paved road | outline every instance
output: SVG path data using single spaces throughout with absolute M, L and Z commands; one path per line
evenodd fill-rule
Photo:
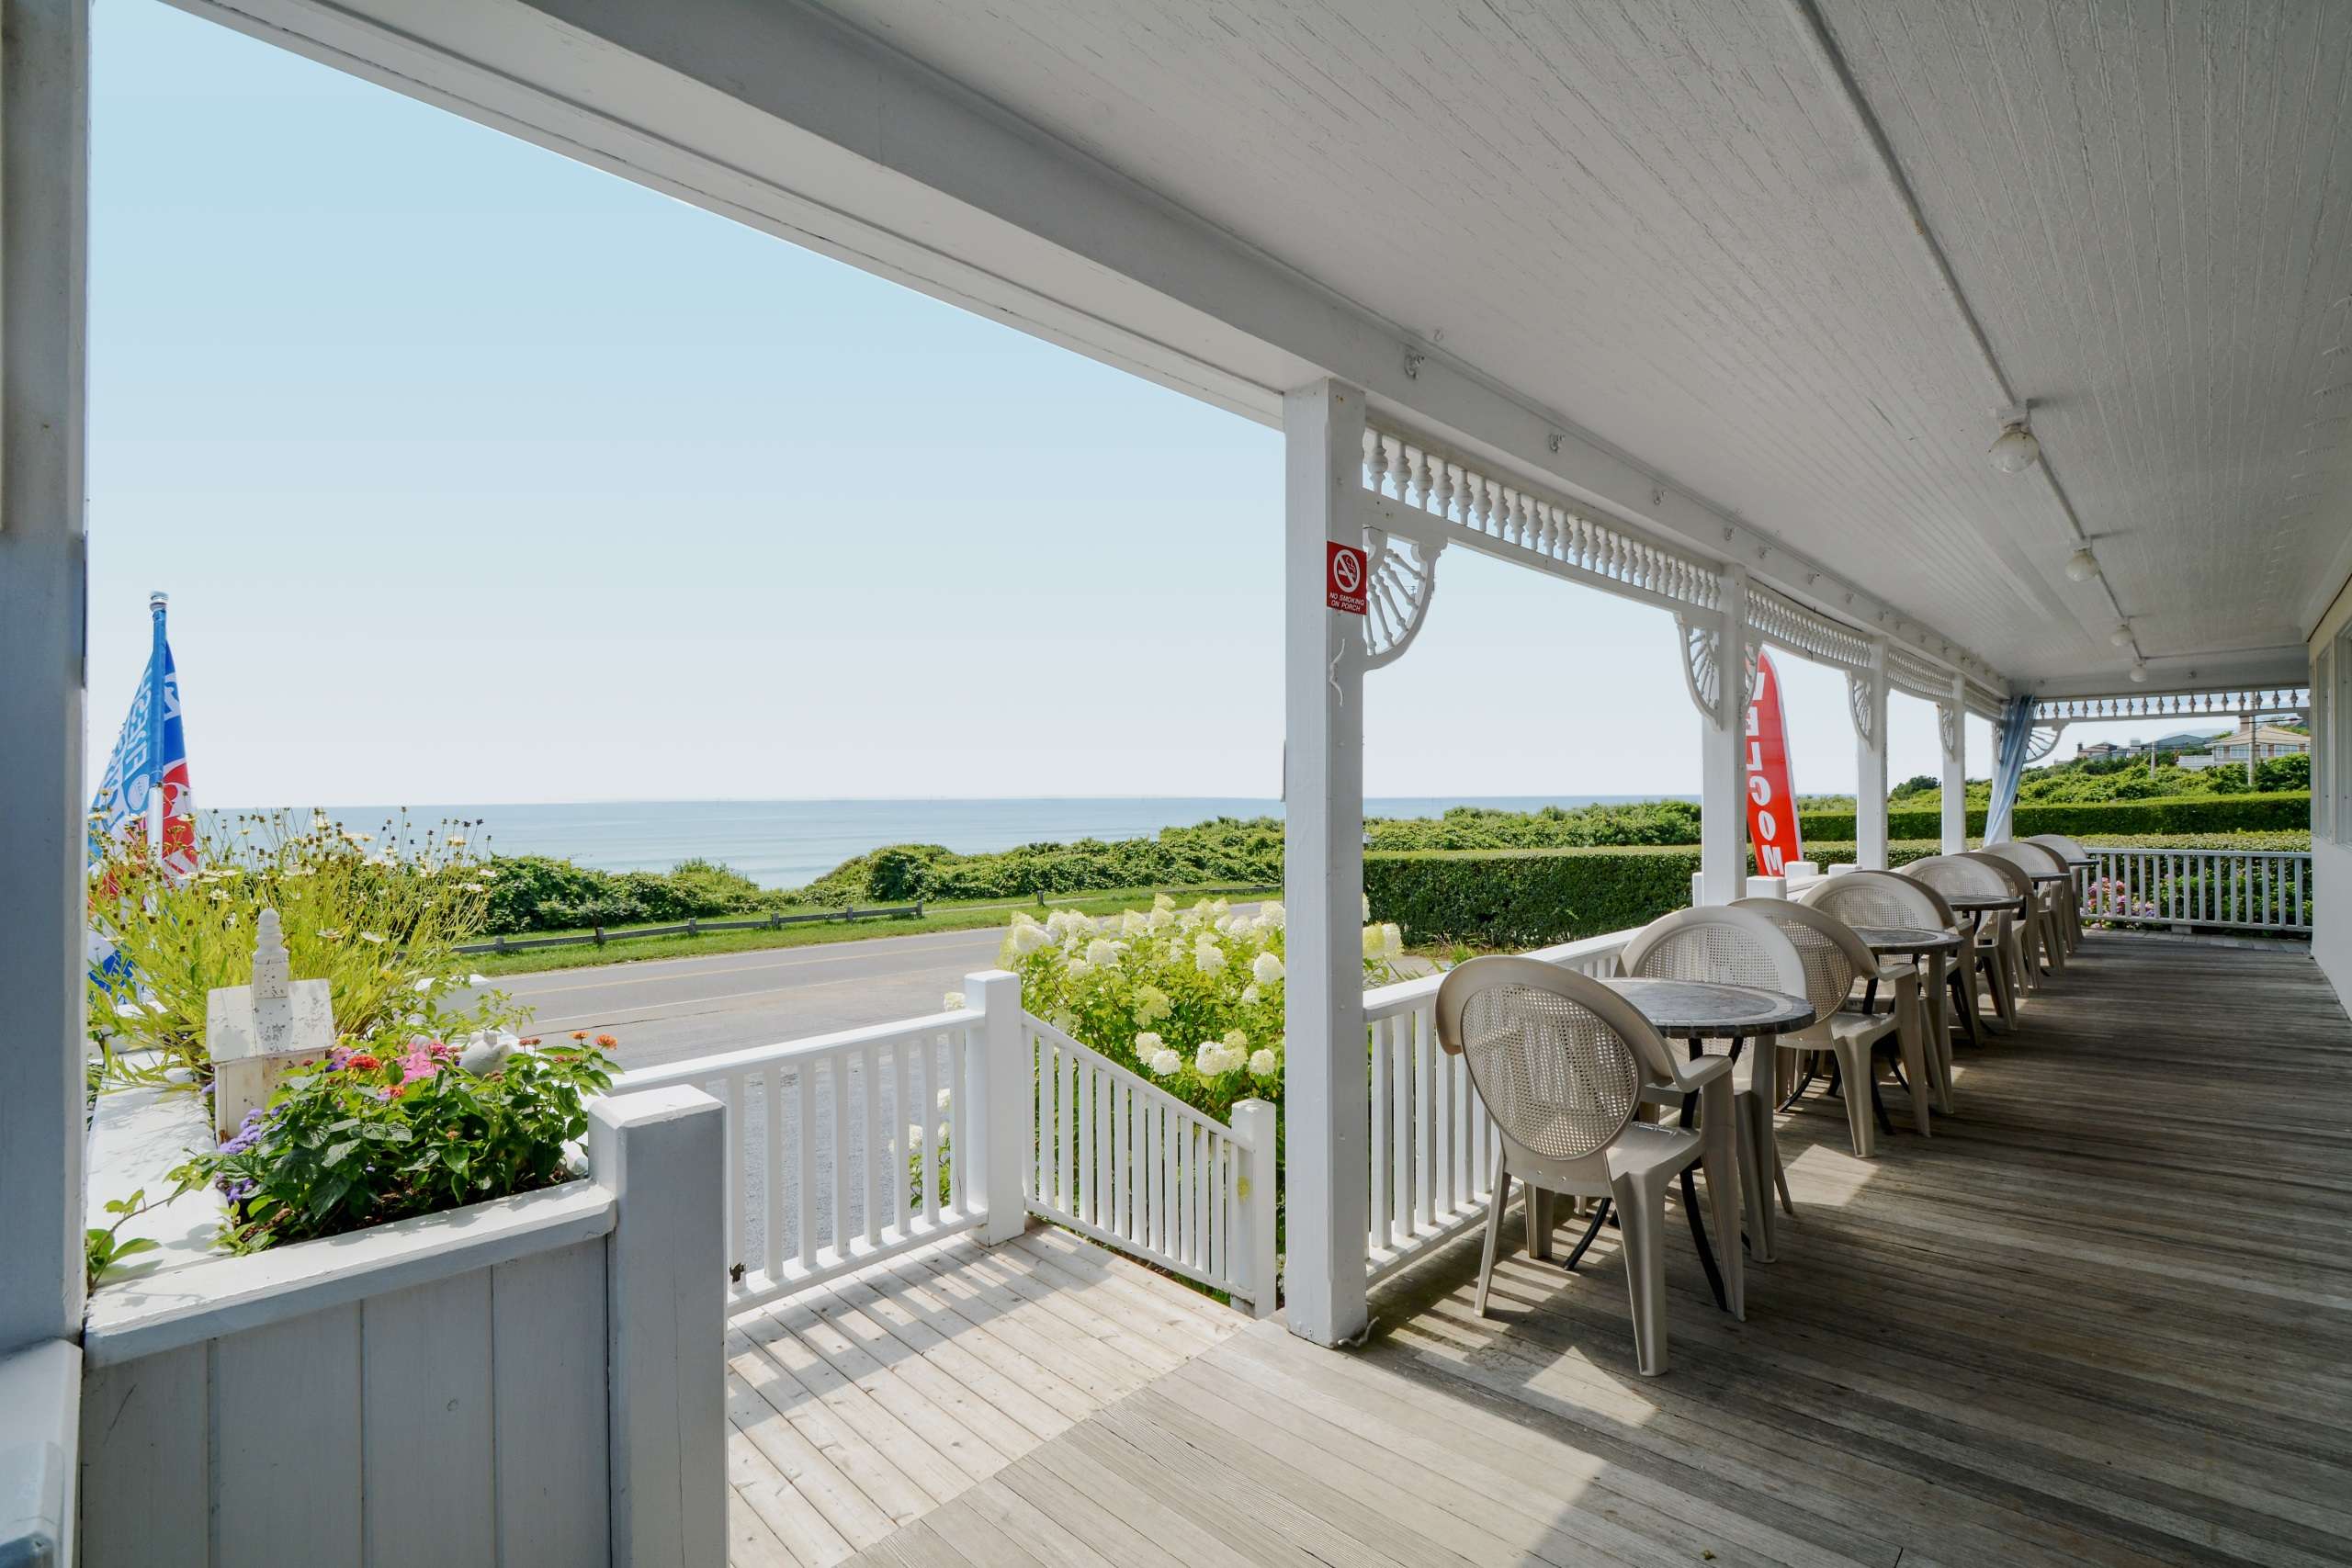
M 543 1034 L 605 1032 L 618 1037 L 623 1066 L 638 1067 L 935 1012 L 944 995 L 974 971 L 995 967 L 1003 934 L 1000 928 L 606 965 L 502 977 L 497 986 L 537 1010 L 531 1030 Z

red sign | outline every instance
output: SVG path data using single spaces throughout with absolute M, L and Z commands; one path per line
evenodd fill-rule
M 1783 876 L 1787 863 L 1803 858 L 1796 804 L 1778 676 L 1769 654 L 1759 651 L 1754 694 L 1746 714 L 1746 775 L 1749 838 L 1760 874 Z
M 1367 564 L 1365 553 L 1362 549 L 1335 542 L 1327 542 L 1327 603 L 1329 608 L 1360 615 L 1367 614 Z

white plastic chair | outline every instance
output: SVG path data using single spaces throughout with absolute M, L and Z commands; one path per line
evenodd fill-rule
M 1992 868 L 2018 902 L 2019 913 L 2009 917 L 2008 925 L 2018 973 L 2017 994 L 2021 1002 L 2026 992 L 2039 990 L 2043 981 L 2044 930 L 2036 888 L 2023 868 L 2008 857 L 1981 849 L 1968 852 L 1963 857 Z
M 1737 1310 L 1723 1294 L 1689 1174 L 1694 1164 L 1704 1169 L 1720 1229 L 1737 1221 L 1729 1186 L 1736 1181 L 1727 1060 L 1680 1061 L 1638 1010 L 1600 981 L 1532 958 L 1480 957 L 1459 964 L 1442 981 L 1434 1007 L 1438 1039 L 1446 1053 L 1462 1055 L 1500 1141 L 1476 1299 L 1476 1310 L 1485 1316 L 1512 1177 L 1528 1184 L 1527 1229 L 1531 1253 L 1548 1253 L 1549 1207 L 1539 1195 L 1554 1193 L 1604 1200 L 1566 1265 L 1573 1269 L 1613 1205 L 1621 1227 L 1639 1371 L 1653 1377 L 1668 1370 L 1668 1347 L 1663 1239 L 1666 1190 L 1679 1176 L 1691 1232 L 1722 1303 Z M 1645 1089 L 1700 1095 L 1706 1111 L 1696 1132 L 1634 1120 Z
M 1849 926 L 1904 926 L 1957 931 L 1952 913 L 1935 891 L 1925 884 L 1884 871 L 1867 870 L 1809 888 L 1800 901 L 1838 919 Z M 1951 1054 L 1946 993 L 1952 987 L 1937 982 L 1966 976 L 1973 983 L 1973 968 L 1956 953 L 1957 962 L 1940 962 L 1926 957 L 1880 957 L 1881 981 L 1893 977 L 1896 1010 L 1901 1010 L 1907 987 L 1926 1039 L 1926 1055 L 1933 1072 L 1933 1109 L 1949 1116 L 1954 1110 Z
M 1734 908 L 1752 907 L 1776 925 L 1796 949 L 1804 966 L 1807 997 L 1819 1015 L 1806 1029 L 1776 1036 L 1778 1065 L 1784 1067 L 1811 1052 L 1827 1052 L 1838 1061 L 1852 1151 L 1858 1159 L 1876 1157 L 1878 1102 L 1876 1060 L 1881 1046 L 1893 1042 L 1903 1061 L 1914 1127 L 1923 1137 L 1931 1134 L 1928 1097 L 1931 1082 L 1924 1029 L 1918 1021 L 1916 976 L 1906 976 L 1894 1012 L 1885 1015 L 1845 1010 L 1857 981 L 1880 973 L 1880 960 L 1852 930 L 1832 914 L 1800 902 L 1754 900 Z
M 1771 922 L 1747 909 L 1726 906 L 1702 906 L 1666 914 L 1634 934 L 1619 954 L 1622 972 L 1629 976 L 1696 980 L 1747 986 L 1800 997 L 1807 995 L 1804 964 L 1794 947 Z M 1776 1190 L 1783 1211 L 1795 1213 L 1774 1136 L 1773 1053 L 1760 1049 L 1744 1051 L 1731 1079 L 1746 1233 L 1755 1259 L 1770 1263 L 1777 1252 L 1777 1222 L 1770 1198 Z M 1660 1089 L 1651 1098 L 1667 1100 L 1677 1097 Z
M 2027 884 L 2040 951 L 2054 974 L 2064 974 L 2071 931 L 2068 891 L 2072 881 L 2034 883 L 2029 875 Z M 2065 873 L 2064 860 L 2043 845 L 2011 840 L 1984 846 L 1980 853 L 1999 858 L 2029 874 Z
M 1973 971 L 1983 971 L 1996 1015 L 2005 1027 L 2015 1027 L 2019 976 L 2015 942 L 2008 929 L 2013 917 L 2004 910 L 1975 921 L 1973 947 L 1964 948 L 1961 962 L 1972 967 L 1971 991 L 1974 992 Z M 2015 897 L 2009 881 L 1996 866 L 1964 854 L 1930 856 L 1907 863 L 1898 872 L 1944 896 L 1972 896 Z M 1971 995 L 1971 1030 L 1975 1027 L 1977 996 Z
M 2068 836 L 2057 834 L 2033 835 L 2020 841 L 2051 851 L 2070 874 L 2066 882 L 2061 885 L 2065 894 L 2066 917 L 2069 927 L 2069 952 L 2078 950 L 2084 928 L 2080 864 L 2092 859 L 2089 851 L 2078 841 Z

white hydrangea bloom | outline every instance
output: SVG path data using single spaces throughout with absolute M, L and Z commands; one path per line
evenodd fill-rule
M 1368 922 L 1370 919 L 1370 909 L 1368 895 L 1363 893 L 1361 897 L 1362 912 L 1361 919 Z
M 1255 1005 L 1262 999 L 1262 995 L 1258 985 L 1254 983 L 1245 987 L 1238 998 L 1243 1005 Z
M 1164 892 L 1155 895 L 1153 902 L 1153 909 L 1160 911 L 1172 911 L 1176 906 L 1171 896 Z
M 1275 1077 L 1280 1070 L 1278 1058 L 1272 1050 L 1261 1048 L 1250 1055 L 1248 1065 L 1249 1070 L 1253 1077 L 1264 1078 Z
M 1182 1065 L 1182 1060 L 1179 1053 L 1173 1048 L 1163 1047 L 1152 1055 L 1147 1065 L 1155 1076 L 1166 1077 L 1179 1071 Z
M 1380 927 L 1383 957 L 1392 964 L 1402 958 L 1404 952 L 1404 944 L 1399 926 L 1393 922 L 1386 922 Z
M 1070 979 L 1082 979 L 1092 973 L 1092 966 L 1083 956 L 1073 956 L 1067 964 L 1066 972 Z
M 1222 1043 L 1227 1048 L 1238 1054 L 1246 1055 L 1248 1046 L 1248 1039 L 1245 1032 L 1238 1029 L 1227 1032 Z
M 1258 918 L 1261 924 L 1269 929 L 1282 929 L 1285 923 L 1286 914 L 1284 908 L 1280 902 L 1269 902 L 1262 905 Z
M 942 1007 L 944 1011 L 956 1011 L 965 1010 L 967 1005 L 965 992 L 952 990 L 944 994 Z
M 1195 1068 L 1202 1076 L 1211 1077 L 1221 1076 L 1239 1066 L 1245 1058 L 1228 1045 L 1219 1043 L 1204 1043 L 1198 1049 L 1194 1064 Z
M 1167 993 L 1155 986 L 1148 984 L 1138 987 L 1136 999 L 1136 1016 L 1138 1022 L 1148 1024 L 1168 1017 L 1172 1010 L 1172 1004 Z
M 1213 939 L 1204 934 L 1195 944 L 1193 954 L 1195 966 L 1204 974 L 1213 975 L 1222 972 L 1227 964 L 1227 955 Z
M 1135 1037 L 1134 1049 L 1138 1060 L 1148 1063 L 1164 1045 L 1163 1038 L 1159 1032 L 1147 1031 L 1139 1033 Z
M 1120 929 L 1123 935 L 1131 936 L 1140 935 L 1150 929 L 1148 921 L 1142 913 L 1130 909 L 1122 913 L 1120 919 Z
M 1252 968 L 1253 976 L 1259 985 L 1271 985 L 1284 979 L 1285 970 L 1282 959 L 1271 951 L 1260 953 L 1253 962 Z
M 1380 927 L 1368 925 L 1362 930 L 1362 948 L 1363 956 L 1367 959 L 1376 959 L 1384 954 L 1384 940 Z
M 1086 962 L 1098 968 L 1114 967 L 1126 949 L 1125 945 L 1102 937 L 1096 937 L 1088 943 L 1086 950 Z
M 1148 918 L 1147 924 L 1151 931 L 1164 931 L 1176 923 L 1176 918 L 1170 908 L 1156 906 Z
M 1008 949 L 1015 957 L 1023 956 L 1049 944 L 1053 939 L 1049 932 L 1023 913 L 1016 917 L 1007 939 Z

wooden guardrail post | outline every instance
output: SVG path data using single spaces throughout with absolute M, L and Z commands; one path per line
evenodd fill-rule
M 1247 1149 L 1246 1185 L 1237 1195 L 1236 1261 L 1238 1277 L 1250 1289 L 1252 1315 L 1262 1320 L 1274 1314 L 1277 1303 L 1276 1205 L 1278 1175 L 1275 1152 L 1280 1112 L 1272 1103 L 1253 1098 L 1235 1103 L 1230 1122 L 1235 1143 Z
M 967 1120 L 967 1134 L 977 1144 L 970 1151 L 956 1150 L 963 1178 L 974 1180 L 987 1217 L 978 1234 L 985 1245 L 995 1245 L 1019 1237 L 1026 1224 L 1026 1207 L 1022 1165 L 1029 1152 L 1024 1110 L 1034 1090 L 1034 1073 L 1022 1019 L 1020 977 L 999 969 L 967 975 L 963 985 L 967 1006 L 984 1014 L 967 1058 L 967 1091 L 973 1112 Z
M 684 1085 L 599 1099 L 588 1109 L 592 1178 L 616 1197 L 615 1228 L 607 1241 L 607 1341 L 611 1554 L 613 1562 L 646 1568 L 723 1568 L 728 1551 L 725 1455 L 725 1107 L 699 1089 Z

